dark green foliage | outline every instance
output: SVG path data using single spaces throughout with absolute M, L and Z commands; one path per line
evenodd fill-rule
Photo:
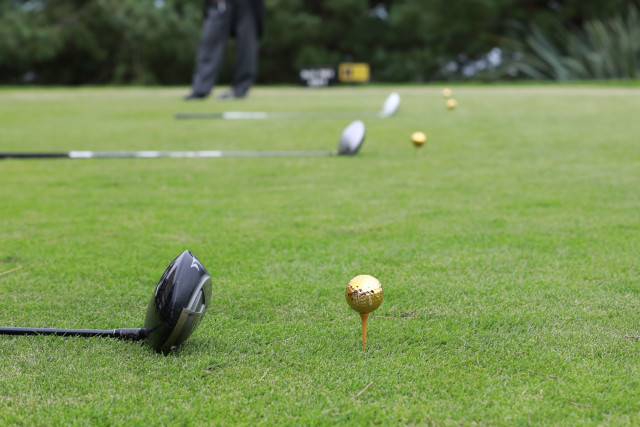
M 30 8 L 24 6 L 35 2 L 13 2 L 23 7 L 9 7 L 10 1 L 4 0 L 1 7 L 4 12 L 0 20 L 0 79 L 5 82 L 16 82 L 28 71 L 35 71 L 39 83 L 77 84 L 82 83 L 176 83 L 176 76 L 188 76 L 191 70 L 199 28 L 195 23 L 200 21 L 201 11 L 199 6 L 183 0 L 164 0 L 164 7 L 156 7 L 152 1 L 127 0 L 57 1 L 46 2 L 46 6 Z
M 502 43 L 507 54 L 504 66 L 512 71 L 531 78 L 544 80 L 611 79 L 629 79 L 640 78 L 640 13 L 637 7 L 629 6 L 625 14 L 606 19 L 594 19 L 586 22 L 582 28 L 568 29 L 557 23 L 550 31 L 544 32 L 535 24 L 530 27 L 526 37 L 509 39 Z
M 425 81 L 448 78 L 458 79 L 462 68 L 481 58 L 505 38 L 525 44 L 527 34 L 520 30 L 534 24 L 542 37 L 548 39 L 559 29 L 566 32 L 582 29 L 595 18 L 606 19 L 618 15 L 637 0 L 583 0 L 548 1 L 536 0 L 392 0 L 268 0 L 266 4 L 265 32 L 261 44 L 259 83 L 298 82 L 298 68 L 313 66 L 336 66 L 342 61 L 351 60 L 371 63 L 373 81 Z M 0 83 L 18 83 L 31 80 L 41 84 L 93 84 L 116 83 L 157 84 L 187 84 L 190 79 L 202 22 L 202 0 L 0 0 Z M 221 84 L 229 81 L 235 55 L 232 42 L 222 71 Z M 446 64 L 455 64 L 457 72 L 443 71 Z

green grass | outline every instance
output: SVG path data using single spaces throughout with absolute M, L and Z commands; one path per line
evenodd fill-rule
M 142 326 L 147 301 L 166 265 L 185 248 L 193 251 L 213 275 L 213 305 L 199 329 L 180 350 L 164 358 L 137 342 L 57 337 L 0 337 L 0 424 L 161 425 L 260 424 L 296 425 L 361 424 L 511 425 L 640 424 L 640 363 L 640 326 L 640 90 L 629 86 L 454 86 L 459 109 L 447 112 L 438 86 L 399 86 L 403 106 L 392 119 L 365 119 L 368 137 L 359 155 L 352 158 L 24 160 L 0 160 L 0 275 L 0 317 L 0 326 L 107 328 Z M 246 101 L 186 103 L 180 99 L 187 89 L 0 89 L 0 151 L 191 149 L 334 149 L 348 119 L 245 121 L 177 121 L 171 117 L 178 111 L 264 110 L 273 111 L 377 111 L 392 87 L 312 89 L 257 87 Z M 386 300 L 369 320 L 367 351 L 361 350 L 359 317 L 345 303 L 344 290 L 350 278 L 366 272 L 382 280 Z M 422 129 L 429 139 L 418 155 L 408 140 L 411 132 Z

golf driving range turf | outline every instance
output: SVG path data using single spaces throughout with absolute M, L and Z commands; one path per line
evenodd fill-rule
M 516 424 L 640 424 L 640 88 L 619 86 L 453 86 L 458 109 L 447 112 L 440 85 L 344 87 L 317 90 L 259 87 L 244 101 L 183 102 L 186 88 L 0 89 L 0 151 L 143 150 L 334 150 L 344 128 L 356 118 L 179 121 L 172 118 L 176 112 L 264 111 L 378 111 L 389 92 L 397 91 L 403 99 L 398 113 L 390 119 L 363 118 L 368 134 L 358 156 L 310 158 L 0 160 L 0 326 L 114 329 L 143 327 L 147 303 L 166 266 L 186 248 L 193 252 L 213 276 L 212 303 L 198 329 L 184 345 L 166 357 L 137 342 L 97 338 L 0 336 L 0 424 L 50 425 L 367 424 L 505 425 Z M 344 290 L 351 277 L 369 273 L 381 281 L 386 299 L 369 318 L 367 349 L 362 351 L 359 316 L 345 302 Z M 414 131 L 425 131 L 428 140 L 418 153 L 410 142 Z

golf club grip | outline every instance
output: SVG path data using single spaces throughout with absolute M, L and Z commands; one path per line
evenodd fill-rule
M 221 113 L 178 113 L 174 115 L 175 119 L 219 119 L 223 118 L 223 114 Z
M 146 338 L 149 331 L 145 328 L 127 328 L 108 330 L 78 329 L 37 328 L 9 327 L 0 327 L 0 335 L 44 335 L 67 336 L 96 337 L 105 337 L 126 339 L 141 340 Z
M 69 153 L 65 152 L 41 153 L 36 152 L 32 153 L 20 153 L 4 152 L 0 152 L 0 159 L 19 158 L 19 159 L 32 158 L 69 158 Z

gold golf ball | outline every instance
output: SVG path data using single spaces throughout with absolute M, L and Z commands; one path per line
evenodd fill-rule
M 381 304 L 384 297 L 384 293 L 380 281 L 374 277 L 369 275 L 358 275 L 350 281 L 346 288 L 345 295 L 347 302 L 352 309 L 360 313 L 370 313 L 377 309 Z
M 447 109 L 452 110 L 454 110 L 457 106 L 458 105 L 456 100 L 454 99 L 449 99 L 446 101 L 446 105 Z
M 452 92 L 451 89 L 447 88 L 446 88 L 442 90 L 442 94 L 444 98 L 450 98 L 452 96 Z
M 411 140 L 413 144 L 417 147 L 419 147 L 423 145 L 426 141 L 427 137 L 426 136 L 423 132 L 414 132 L 411 136 Z

